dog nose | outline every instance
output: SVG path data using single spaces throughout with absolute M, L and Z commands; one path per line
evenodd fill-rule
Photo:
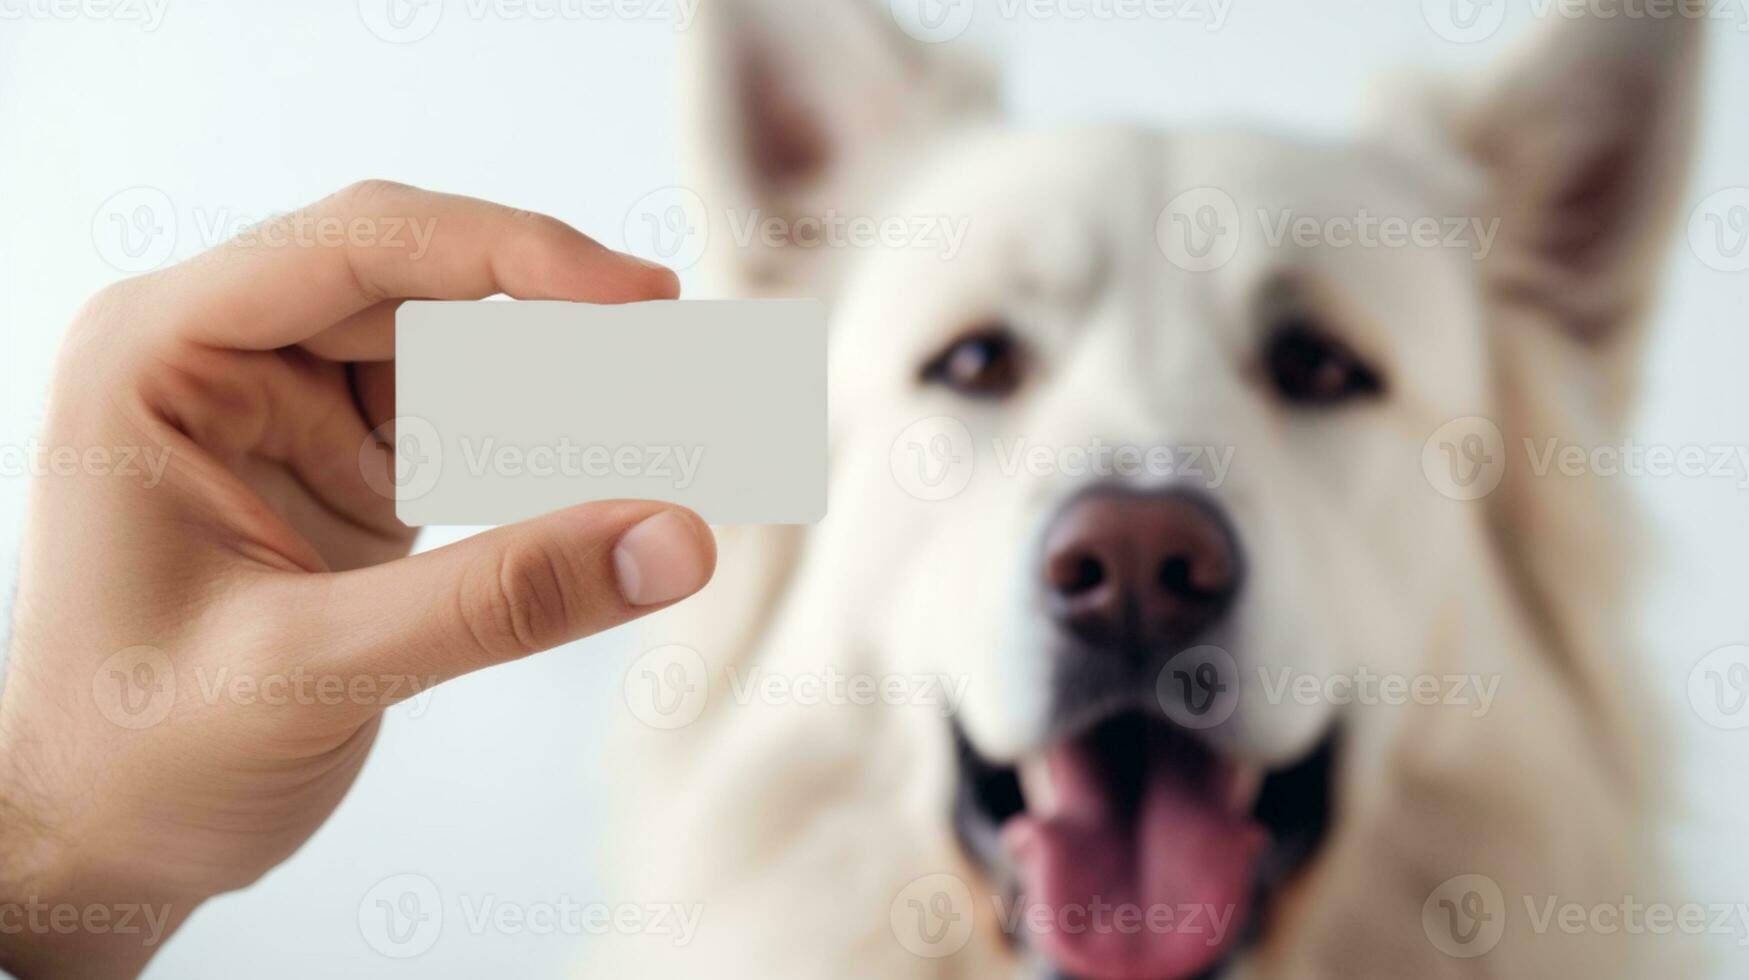
M 1049 612 L 1065 631 L 1104 650 L 1149 652 L 1162 645 L 1188 642 L 1218 621 L 1231 606 L 1240 586 L 1240 561 L 1236 543 L 1222 514 L 1200 497 L 1178 492 L 1145 493 L 1116 488 L 1103 488 L 1080 495 L 1067 503 L 1048 527 L 1043 556 L 1044 595 Z

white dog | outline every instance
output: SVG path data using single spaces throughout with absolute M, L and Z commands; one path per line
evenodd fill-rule
M 844 0 L 714 0 L 692 31 L 685 96 L 700 144 L 714 268 L 737 294 L 823 296 L 831 302 L 831 514 L 815 528 L 725 531 L 716 584 L 650 633 L 627 690 L 654 685 L 617 747 L 616 899 L 697 905 L 703 920 L 689 944 L 650 934 L 604 944 L 596 975 L 751 977 L 1401 978 L 1667 975 L 1672 950 L 1627 928 L 1562 927 L 1569 911 L 1678 900 L 1654 844 L 1660 762 L 1628 621 L 1635 520 L 1609 483 L 1536 466 L 1545 446 L 1606 445 L 1629 407 L 1645 312 L 1689 157 L 1701 29 L 1694 19 L 1557 19 L 1484 85 L 1419 88 L 1351 144 L 1311 142 L 1253 132 L 1025 131 L 1004 127 L 983 73 L 898 31 L 884 8 Z

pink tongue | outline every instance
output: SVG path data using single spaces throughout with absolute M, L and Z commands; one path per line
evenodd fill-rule
M 1089 753 L 1072 744 L 1053 751 L 1048 759 L 1059 802 L 1056 812 L 1043 818 L 1024 812 L 1002 828 L 1003 841 L 1019 865 L 1022 888 L 1022 922 L 1033 944 L 1069 973 L 1090 980 L 1174 980 L 1191 977 L 1213 965 L 1237 941 L 1245 923 L 1255 860 L 1266 842 L 1265 832 L 1244 817 L 1225 812 L 1219 786 L 1198 786 L 1168 763 L 1151 766 L 1133 813 L 1119 812 Z

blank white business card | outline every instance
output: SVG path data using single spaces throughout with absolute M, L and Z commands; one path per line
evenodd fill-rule
M 807 524 L 820 520 L 826 509 L 826 311 L 816 299 L 814 300 L 676 301 L 607 306 L 556 302 L 407 302 L 398 309 L 396 337 L 396 514 L 408 526 L 508 524 L 583 502 L 646 498 L 688 506 L 712 524 Z

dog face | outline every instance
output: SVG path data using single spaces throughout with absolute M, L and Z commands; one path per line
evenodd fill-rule
M 1323 145 L 1243 132 L 1025 131 L 1001 126 L 977 78 L 916 48 L 861 6 L 782 12 L 745 0 L 705 22 L 704 74 L 733 81 L 700 121 L 718 179 L 711 196 L 803 227 L 827 214 L 958 232 L 867 248 L 734 248 L 719 256 L 740 290 L 827 294 L 833 303 L 831 516 L 810 534 L 783 608 L 797 612 L 770 635 L 806 633 L 837 657 L 882 673 L 962 678 L 964 695 L 936 736 L 955 746 L 955 771 L 939 817 L 992 888 L 1062 908 L 1210 909 L 1234 923 L 1217 942 L 1203 933 L 1047 928 L 1008 938 L 1028 960 L 1075 977 L 1196 977 L 1236 962 L 1280 920 L 1283 887 L 1310 880 L 1356 789 L 1380 781 L 1377 749 L 1413 726 L 1402 712 L 1357 709 L 1351 699 L 1287 696 L 1297 679 L 1432 678 L 1463 669 L 1475 643 L 1529 643 L 1497 505 L 1467 501 L 1423 464 L 1458 466 L 1470 432 L 1447 423 L 1482 416 L 1513 432 L 1531 428 L 1509 358 L 1533 359 L 1562 390 L 1611 389 L 1651 277 L 1646 269 L 1681 155 L 1692 25 L 1572 26 L 1500 78 L 1513 98 L 1452 99 L 1389 138 Z M 1392 243 L 1385 227 L 1422 229 Z
M 1179 139 L 1132 133 L 1037 135 L 982 130 L 942 146 L 894 200 L 900 214 L 972 214 L 963 250 L 950 259 L 906 250 L 867 256 L 845 279 L 834 341 L 835 443 L 846 464 L 822 550 L 849 556 L 839 588 L 866 603 L 865 636 L 897 669 L 967 678 L 957 718 L 965 749 L 958 830 L 984 864 L 1053 907 L 1105 901 L 1150 906 L 1237 908 L 1311 854 L 1326 823 L 1336 705 L 1269 696 L 1283 678 L 1417 673 L 1416 624 L 1438 621 L 1456 569 L 1487 560 L 1477 514 L 1438 495 L 1420 470 L 1422 443 L 1444 420 L 1491 412 L 1481 298 L 1470 249 L 1252 249 L 1215 269 L 1172 261 L 1173 199 L 1187 189 L 1219 188 L 1248 213 L 1296 215 L 1322 224 L 1369 211 L 1408 216 L 1467 213 L 1372 154 L 1235 135 Z M 1080 976 L 1190 976 L 1226 952 L 1199 936 L 1186 943 L 1099 949 L 1064 941 L 1053 957 Z M 1134 821 L 1159 825 L 1138 844 L 1125 840 Z M 926 482 L 931 465 L 952 483 L 933 491 Z M 871 526 L 892 546 L 871 551 Z
M 947 145 L 897 201 L 903 214 L 971 213 L 964 251 L 951 259 L 905 253 L 870 256 L 845 282 L 833 391 L 843 392 L 836 432 L 848 466 L 830 529 L 881 527 L 896 545 L 871 568 L 867 538 L 838 545 L 857 550 L 851 587 L 868 602 L 868 642 L 905 660 L 895 668 L 967 678 L 957 718 L 965 747 L 958 830 L 983 863 L 1052 907 L 1096 902 L 1235 908 L 1311 854 L 1326 821 L 1336 705 L 1269 695 L 1283 677 L 1353 676 L 1358 667 L 1405 677 L 1419 670 L 1416 624 L 1438 620 L 1453 570 L 1428 553 L 1485 561 L 1476 514 L 1437 495 L 1420 470 L 1421 445 L 1443 420 L 1490 412 L 1480 291 L 1467 249 L 1255 249 L 1206 271 L 1170 258 L 1174 198 L 1192 188 L 1220 188 L 1246 212 L 1330 220 L 1371 210 L 1406 216 L 1466 213 L 1371 155 L 1238 135 L 1177 139 L 1130 133 L 1044 136 L 986 132 Z M 1202 939 L 1105 950 L 1063 941 L 1054 958 L 1079 975 L 1190 976 L 1224 952 Z M 964 488 L 942 500 L 922 482 L 936 464 Z M 1158 825 L 1138 843 L 1125 840 L 1136 821 Z
M 1186 189 L 1219 188 L 1248 212 L 1326 221 L 1369 212 L 1410 216 L 1465 213 L 1369 154 L 1243 136 L 1165 137 L 1128 133 L 1040 135 L 977 132 L 940 149 L 920 180 L 895 198 L 901 214 L 972 214 L 963 250 L 950 259 L 917 251 L 868 255 L 844 282 L 834 349 L 835 435 L 847 465 L 868 467 L 841 480 L 833 518 L 891 529 L 899 547 L 874 572 L 889 598 L 869 616 L 879 646 L 919 658 L 916 665 L 971 675 L 960 717 L 974 745 L 1010 758 L 1108 711 L 1161 701 L 1156 678 L 1185 649 L 1214 645 L 1232 656 L 1213 661 L 1221 683 L 1251 684 L 1265 667 L 1325 674 L 1360 664 L 1402 669 L 1414 623 L 1437 617 L 1444 571 L 1423 559 L 1429 548 L 1461 549 L 1479 536 L 1473 509 L 1449 507 L 1420 471 L 1422 443 L 1444 420 L 1491 412 L 1481 298 L 1468 249 L 1252 249 L 1207 272 L 1175 266 L 1159 238 L 1179 234 L 1171 201 Z M 1327 706 L 1274 706 L 1235 690 L 1230 718 L 1206 725 L 1207 738 L 1263 766 L 1293 761 L 1331 727 Z M 923 484 L 937 463 L 964 489 Z

